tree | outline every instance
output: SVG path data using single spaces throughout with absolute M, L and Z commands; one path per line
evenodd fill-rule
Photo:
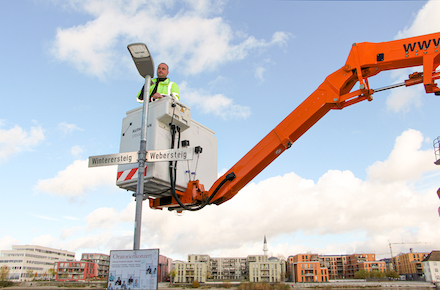
M 174 268 L 169 274 L 169 275 L 171 279 L 170 278 L 170 283 L 174 283 L 174 278 L 176 277 L 177 273 L 177 272 Z
M 26 269 L 26 276 L 29 277 L 33 277 L 33 270 L 28 269 L 27 271 Z
M 370 277 L 370 273 L 368 271 L 364 270 L 360 270 L 356 272 L 355 271 L 354 278 L 357 279 L 365 279 Z
M 9 276 L 9 274 L 10 270 L 8 266 L 4 266 L 0 267 L 0 281 L 5 281 Z
M 51 279 L 52 277 L 53 279 L 56 274 L 56 272 L 54 268 L 52 268 L 48 270 L 49 275 L 51 275 Z
M 385 278 L 385 273 L 377 270 L 373 270 L 371 273 L 371 277 L 376 278 Z
M 394 270 L 390 270 L 385 273 L 386 277 L 392 278 L 395 279 L 399 278 L 399 274 L 395 271 Z

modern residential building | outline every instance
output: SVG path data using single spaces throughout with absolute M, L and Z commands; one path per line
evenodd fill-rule
M 420 280 L 424 280 L 424 273 L 422 261 L 430 254 L 425 252 L 419 253 L 415 253 L 411 248 L 409 253 L 401 253 L 393 258 L 393 264 L 396 271 L 400 276 L 405 276 L 406 280 L 412 280 L 416 281 Z
M 276 258 L 269 258 L 264 255 L 251 255 L 246 258 L 238 257 L 216 258 L 212 258 L 208 255 L 193 255 L 188 255 L 188 262 L 176 261 L 173 264 L 173 268 L 176 272 L 175 282 L 181 282 L 190 283 L 196 280 L 203 283 L 209 281 L 240 281 L 263 282 L 280 282 L 284 281 L 285 269 L 285 263 Z
M 316 254 L 299 254 L 297 255 L 288 257 L 287 266 L 288 271 L 291 281 L 298 282 L 323 282 L 335 279 L 354 278 L 357 271 L 364 270 L 369 272 L 374 271 L 386 272 L 386 263 L 382 261 L 375 261 L 375 254 L 363 254 L 341 255 L 326 255 L 320 256 Z
M 384 258 L 379 261 L 381 261 L 385 262 L 387 271 L 394 271 L 393 263 L 391 258 Z
M 55 263 L 59 261 L 75 261 L 75 253 L 73 252 L 34 245 L 13 245 L 11 250 L 1 250 L 0 261 L 0 266 L 6 266 L 10 268 L 9 279 L 13 281 L 25 281 L 37 278 L 37 279 L 50 278 L 50 269 L 55 269 Z
M 376 261 L 375 254 L 353 254 L 347 256 L 347 261 L 345 274 L 345 278 L 354 278 L 357 271 L 364 270 L 370 272 L 375 271 L 379 271 L 385 273 L 386 271 L 386 263 L 383 261 Z
M 247 259 L 238 257 L 226 257 L 224 258 L 209 258 L 211 262 L 210 265 L 210 275 L 209 279 L 216 281 L 226 280 L 231 281 L 240 281 L 244 280 L 246 275 L 246 271 Z
M 207 281 L 208 273 L 208 264 L 204 262 L 193 262 L 173 261 L 173 268 L 176 272 L 176 276 L 174 278 L 174 283 L 191 283 L 195 281 L 195 280 L 201 283 L 205 283 Z
M 255 256 L 247 256 L 247 262 L 248 282 L 266 282 L 275 283 L 284 282 L 285 272 L 285 262 L 281 261 L 277 258 L 273 257 L 269 258 L 265 255 L 259 255 Z
M 109 272 L 110 256 L 106 254 L 92 253 L 83 253 L 81 256 L 81 261 L 85 261 L 97 264 L 98 266 L 98 271 L 96 277 L 97 278 L 104 278 L 108 277 Z
M 99 271 L 99 266 L 97 263 L 84 261 L 62 261 L 56 263 L 56 281 L 85 281 L 89 279 L 98 277 Z
M 422 265 L 424 270 L 424 276 L 426 281 L 429 282 L 436 283 L 440 282 L 440 251 L 433 251 L 422 261 Z
M 345 268 L 347 264 L 347 255 L 320 255 L 319 258 L 322 266 L 323 266 L 328 269 L 329 277 L 330 280 L 343 279 L 345 278 Z
M 289 256 L 288 261 L 288 267 L 291 279 L 294 282 L 329 282 L 329 273 L 328 269 L 320 259 L 318 254 L 298 254 L 294 256 Z
M 171 272 L 172 266 L 172 259 L 162 255 L 159 255 L 159 261 L 158 278 L 158 282 L 166 282 L 169 274 Z

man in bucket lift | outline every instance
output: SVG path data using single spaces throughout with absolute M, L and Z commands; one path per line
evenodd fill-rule
M 157 78 L 152 79 L 150 89 L 150 102 L 162 98 L 166 95 L 172 96 L 175 100 L 179 100 L 179 89 L 178 85 L 174 82 L 170 81 L 167 77 L 169 70 L 168 65 L 164 63 L 160 63 L 157 69 Z M 144 86 L 137 96 L 137 101 L 141 103 L 143 102 Z

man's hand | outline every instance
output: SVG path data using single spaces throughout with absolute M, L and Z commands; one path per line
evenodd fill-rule
M 163 98 L 163 96 L 161 94 L 157 93 L 155 93 L 155 94 L 151 96 L 151 100 L 154 101 L 158 99 Z

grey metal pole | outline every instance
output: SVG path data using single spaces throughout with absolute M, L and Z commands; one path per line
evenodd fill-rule
M 140 248 L 141 225 L 142 221 L 142 205 L 143 201 L 144 181 L 145 166 L 146 154 L 146 144 L 148 111 L 149 103 L 149 95 L 151 78 L 150 74 L 145 77 L 144 93 L 143 96 L 143 108 L 142 115 L 141 132 L 140 149 L 138 153 L 138 177 L 137 181 L 136 202 L 135 226 L 134 231 L 134 237 L 133 250 L 139 250 Z

